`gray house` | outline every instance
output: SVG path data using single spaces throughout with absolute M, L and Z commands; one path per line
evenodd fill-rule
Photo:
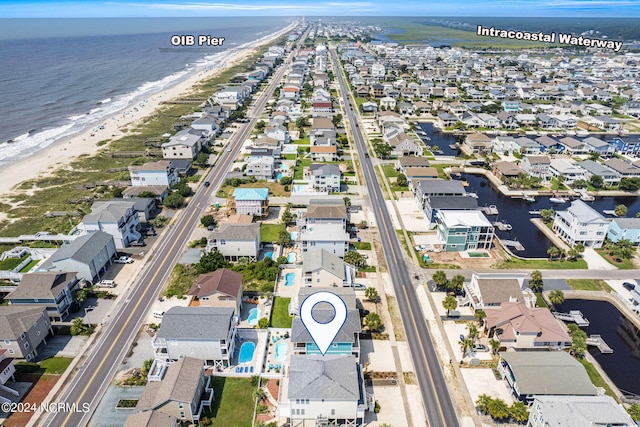
M 45 339 L 49 333 L 54 334 L 45 307 L 11 306 L 0 306 L 0 349 L 5 349 L 9 358 L 23 358 L 30 362 L 38 353 L 37 349 L 42 342 L 46 343 Z
M 364 387 L 363 376 L 360 366 L 353 356 L 330 355 L 326 356 L 293 355 L 291 359 L 288 382 L 287 394 L 282 396 L 278 406 L 278 415 L 289 420 L 292 426 L 312 425 L 342 425 L 359 426 L 363 425 L 365 413 L 369 406 L 370 400 Z
M 257 261 L 260 248 L 260 224 L 252 223 L 248 224 L 236 223 L 224 223 L 210 234 L 206 248 L 206 251 L 217 251 L 223 254 L 226 259 L 236 261 L 240 258 L 245 257 L 253 262 Z
M 53 320 L 63 321 L 68 314 L 72 304 L 74 293 L 79 287 L 79 281 L 76 276 L 77 272 L 30 273 L 23 275 L 19 285 L 6 297 L 11 305 L 20 306 L 35 306 L 46 308 L 49 317 Z
M 222 369 L 224 367 L 229 366 L 235 347 L 236 329 L 236 322 L 235 309 L 230 307 L 173 307 L 164 313 L 161 325 L 153 340 L 152 344 L 156 359 L 169 361 L 176 360 L 184 356 L 195 357 L 204 360 L 206 365 Z
M 355 267 L 346 263 L 339 257 L 331 253 L 324 249 L 308 251 L 304 256 L 302 269 L 303 271 L 303 282 L 305 286 L 324 287 L 330 287 L 351 286 L 355 277 Z
M 57 271 L 61 272 L 72 271 L 77 271 L 77 278 L 89 281 L 99 280 L 102 274 L 107 270 L 116 254 L 116 249 L 114 241 L 111 235 L 101 231 L 96 231 L 95 233 L 84 235 L 79 237 L 67 244 L 63 245 L 39 267 L 39 271 Z

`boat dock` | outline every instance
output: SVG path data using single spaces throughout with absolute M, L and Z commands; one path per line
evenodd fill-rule
M 604 354 L 609 354 L 613 353 L 613 348 L 612 350 L 600 335 L 594 334 L 588 337 L 585 344 L 597 347 L 600 352 Z
M 590 323 L 579 310 L 572 310 L 568 313 L 556 312 L 551 312 L 557 319 L 562 320 L 568 322 L 572 322 L 576 323 L 580 327 L 587 327 Z
M 603 210 L 603 214 L 608 215 L 610 215 L 615 217 L 619 216 L 615 213 L 615 210 Z
M 540 215 L 540 210 L 530 210 L 528 211 L 530 215 Z
M 519 242 L 516 240 L 511 240 L 499 239 L 500 242 L 503 246 L 512 248 L 518 251 L 524 251 L 525 249 L 523 245 Z
M 497 222 L 492 222 L 492 225 L 501 231 L 510 231 L 512 230 L 512 226 L 510 224 L 500 221 L 501 222 L 495 221 Z
M 478 209 L 486 215 L 498 215 L 499 213 L 498 209 L 497 209 L 496 205 L 489 205 L 491 206 L 487 206 L 481 207 Z
M 578 191 L 580 195 L 580 199 L 583 201 L 594 201 L 595 199 L 595 197 L 589 194 L 586 189 L 582 188 L 584 189 L 579 189 Z

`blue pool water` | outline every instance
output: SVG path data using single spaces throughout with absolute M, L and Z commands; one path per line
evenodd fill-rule
M 307 185 L 294 185 L 293 188 L 293 192 L 302 192 L 306 191 L 307 187 Z
M 290 232 L 290 237 L 292 241 L 296 241 L 297 239 L 298 232 L 294 231 Z
M 291 264 L 296 262 L 297 260 L 297 254 L 294 252 L 290 252 L 287 257 L 288 263 Z
M 264 253 L 264 257 L 263 259 L 269 258 L 274 259 L 273 254 L 273 252 L 271 251 Z
M 277 176 L 277 180 L 280 181 L 283 176 L 282 172 L 281 174 L 280 172 Z
M 287 273 L 285 276 L 285 281 L 286 279 L 285 286 L 291 286 L 294 284 L 295 274 L 296 273 Z
M 240 349 L 238 361 L 240 363 L 248 363 L 252 361 L 254 353 L 255 347 L 255 343 L 248 341 L 243 343 Z M 277 345 L 276 348 L 277 351 Z
M 275 360 L 280 361 L 284 361 L 286 358 L 288 348 L 288 344 L 286 342 L 282 341 L 275 345 Z
M 280 167 L 280 169 L 284 171 L 288 171 L 289 170 L 289 166 L 285 164 L 281 164 Z
M 249 315 L 247 321 L 249 325 L 255 325 L 258 323 L 258 319 L 260 314 L 260 310 L 257 308 L 252 308 L 249 313 Z

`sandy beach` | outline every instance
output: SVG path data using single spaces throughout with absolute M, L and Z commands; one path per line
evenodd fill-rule
M 241 62 L 252 54 L 257 47 L 269 43 L 295 27 L 296 23 L 292 24 L 278 32 L 244 46 L 240 49 L 234 50 L 221 59 L 219 67 L 199 71 L 172 87 L 145 97 L 146 102 L 142 103 L 138 100 L 133 100 L 129 105 L 118 111 L 103 118 L 100 124 L 93 124 L 76 135 L 60 140 L 31 156 L 0 168 L 0 201 L 5 202 L 8 195 L 16 192 L 15 187 L 24 181 L 45 176 L 64 166 L 81 155 L 90 155 L 99 150 L 98 142 L 106 140 L 116 140 L 123 136 L 143 119 L 154 114 L 163 101 L 167 101 L 187 95 L 193 86 L 204 80 L 208 79 Z M 104 128 L 98 129 L 101 124 Z

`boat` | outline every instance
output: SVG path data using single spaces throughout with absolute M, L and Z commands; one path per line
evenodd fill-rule
M 480 212 L 481 211 L 486 215 L 498 215 L 498 213 L 499 213 L 497 208 L 496 205 L 490 205 L 488 206 L 484 205 L 486 206 L 480 208 Z
M 450 149 L 455 150 L 459 150 L 460 147 L 456 144 L 450 144 L 449 147 Z
M 525 195 L 524 197 L 523 195 L 523 199 L 527 202 L 532 203 L 530 202 L 535 202 L 535 197 L 531 196 L 529 196 Z
M 618 216 L 615 211 L 616 210 L 602 210 L 603 214 L 608 215 L 614 216 L 616 217 Z
M 503 221 L 498 222 L 498 221 L 494 222 L 491 224 L 501 231 L 510 231 L 512 230 L 512 226 L 509 224 Z
M 567 199 L 560 197 L 550 197 L 549 200 L 550 203 L 560 204 L 567 203 Z
M 540 215 L 540 210 L 530 210 L 528 211 L 530 215 Z

